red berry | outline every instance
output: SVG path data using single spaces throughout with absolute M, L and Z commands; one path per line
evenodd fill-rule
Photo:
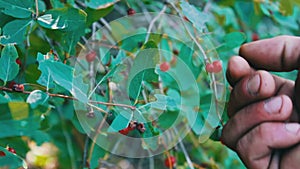
M 160 64 L 160 70 L 164 72 L 168 71 L 170 68 L 170 66 L 168 62 L 164 62 Z
M 205 68 L 208 73 L 213 73 L 214 72 L 214 68 L 213 64 L 209 63 L 207 63 Z
M 20 59 L 18 58 L 17 57 L 16 62 L 20 67 L 22 63 Z
M 189 20 L 185 15 L 183 18 L 184 20 L 189 22 Z
M 5 152 L 1 151 L 0 152 L 0 157 L 6 156 Z
M 217 60 L 218 61 L 215 61 L 211 64 L 213 64 L 213 72 L 215 73 L 219 73 L 222 69 L 222 65 L 221 61 Z
M 16 83 L 13 81 L 11 81 L 8 85 L 8 87 L 12 89 L 13 87 Z
M 127 10 L 127 14 L 130 16 L 134 15 L 136 12 L 134 9 L 130 8 Z
M 22 84 L 14 84 L 12 88 L 13 91 L 19 92 L 23 92 L 24 90 L 24 85 Z
M 94 61 L 97 55 L 98 54 L 94 51 L 90 51 L 86 56 L 86 58 L 87 62 L 91 62 Z
M 12 153 L 15 154 L 16 154 L 16 153 L 15 149 L 14 149 L 10 147 L 8 147 L 7 150 Z
M 127 128 L 123 129 L 118 132 L 124 135 L 127 135 L 129 133 L 129 129 Z
M 252 41 L 256 41 L 260 39 L 257 33 L 253 33 L 252 36 Z
M 171 168 L 169 167 L 173 168 L 176 162 L 176 158 L 173 156 L 169 156 L 169 158 L 166 158 L 164 162 L 165 166 L 169 168 Z
M 146 129 L 143 123 L 139 123 L 137 126 L 137 130 L 141 133 L 144 133 Z
M 180 52 L 176 49 L 174 49 L 173 52 L 174 55 L 178 55 L 179 53 Z

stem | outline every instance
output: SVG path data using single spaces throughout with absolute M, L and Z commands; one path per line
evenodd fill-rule
M 179 143 L 180 146 L 185 156 L 185 157 L 190 169 L 194 169 L 194 166 L 188 154 L 186 149 L 185 148 L 184 144 L 182 143 L 182 139 Z M 174 132 L 175 132 L 177 136 L 178 134 L 178 132 L 176 128 L 174 128 Z
M 39 15 L 38 6 L 38 0 L 35 0 L 36 12 L 36 17 L 37 19 Z
M 112 103 L 105 102 L 99 101 L 97 101 L 89 100 L 89 101 L 88 105 L 94 107 L 94 108 L 97 107 L 98 110 L 98 107 L 94 105 L 92 105 L 94 104 L 99 104 L 109 106 L 115 106 L 127 108 L 132 109 L 130 110 L 134 110 L 137 108 L 134 106 L 124 104 Z M 78 101 L 76 100 L 79 100 L 71 96 L 59 94 L 47 93 L 45 93 L 49 96 L 53 97 L 57 97 L 67 99 Z M 0 91 L 3 90 L 1 91 L 15 92 L 17 91 L 14 91 L 10 88 L 4 87 L 5 86 L 0 86 Z M 17 93 L 29 94 L 33 91 L 21 91 L 23 92 L 19 92 Z M 92 103 L 94 103 L 92 104 L 90 104 Z
M 146 35 L 145 42 L 143 43 L 145 43 L 149 40 L 150 34 L 155 22 L 157 21 L 157 18 L 158 20 L 165 11 L 167 7 L 165 4 L 163 8 L 158 15 L 154 18 L 153 19 L 150 23 L 147 31 L 147 37 Z

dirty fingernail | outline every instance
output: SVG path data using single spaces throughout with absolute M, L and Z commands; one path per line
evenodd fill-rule
M 248 91 L 250 94 L 255 95 L 257 94 L 260 86 L 260 80 L 261 82 L 260 77 L 260 76 L 261 75 L 257 74 L 256 75 L 249 79 L 248 84 L 247 82 L 247 87 Z
M 299 131 L 300 125 L 297 123 L 286 123 L 285 126 L 286 130 L 290 132 L 295 134 Z
M 264 108 L 267 112 L 271 114 L 274 113 L 279 113 L 280 110 L 282 106 L 282 98 L 280 97 L 274 97 L 276 98 L 272 98 L 265 101 Z

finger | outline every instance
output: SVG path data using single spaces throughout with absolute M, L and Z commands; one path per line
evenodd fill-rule
M 237 144 L 236 149 L 239 155 L 248 168 L 258 169 L 263 168 L 267 168 L 271 162 L 271 158 L 272 152 L 276 149 L 281 149 L 285 148 L 290 147 L 300 142 L 300 131 L 299 133 L 300 125 L 297 123 L 289 123 L 285 124 L 283 123 L 273 122 L 271 123 L 264 123 L 258 126 L 252 130 L 239 140 Z
M 289 71 L 298 69 L 300 66 L 300 38 L 291 36 L 279 36 L 274 38 L 257 41 L 243 45 L 240 49 L 240 55 L 245 58 L 249 62 L 250 62 L 253 67 L 259 69 L 263 69 L 275 71 Z
M 230 99 L 229 99 L 227 112 L 229 117 L 233 116 L 233 114 L 246 105 L 253 103 L 253 102 L 261 100 L 270 97 L 274 95 L 276 91 L 276 87 L 275 82 L 273 76 L 269 73 L 265 71 L 257 71 L 252 77 L 248 76 L 244 78 L 238 83 L 235 86 L 232 91 L 230 95 Z
M 222 136 L 222 140 L 225 145 L 235 150 L 236 144 L 241 137 L 250 130 L 256 126 L 264 122 L 277 121 L 284 121 L 288 119 L 291 114 L 293 106 L 291 101 L 289 97 L 284 95 L 278 96 L 273 98 L 250 105 L 242 109 L 231 118 L 223 128 Z
M 283 153 L 281 159 L 280 168 L 283 169 L 288 169 L 299 168 L 300 154 L 300 144 L 298 144 L 298 145 L 291 148 Z
M 228 67 L 226 73 L 227 79 L 230 85 L 233 86 L 244 77 L 248 75 L 249 75 L 255 71 L 253 70 L 245 59 L 239 56 L 234 56 L 230 58 L 228 62 Z

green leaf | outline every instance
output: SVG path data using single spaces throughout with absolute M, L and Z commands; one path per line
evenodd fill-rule
M 134 99 L 135 101 L 137 100 L 141 90 L 143 81 L 151 82 L 152 81 L 157 81 L 158 76 L 155 74 L 154 69 L 159 60 L 159 51 L 155 48 L 149 48 L 151 49 L 146 49 L 139 52 L 136 57 L 134 61 L 133 65 L 130 71 L 128 79 L 128 88 L 127 90 L 129 94 L 130 98 Z M 145 46 L 153 46 L 155 42 L 151 41 L 150 41 L 145 44 Z
M 10 101 L 2 95 L 0 93 L 0 104 L 8 103 Z
M 98 9 L 98 10 L 90 8 L 88 8 L 84 11 L 87 13 L 87 20 L 86 25 L 89 26 L 94 22 L 99 20 L 101 18 L 105 16 L 110 13 L 113 9 L 113 6 L 108 7 L 103 9 Z
M 73 85 L 73 68 L 69 66 L 62 63 L 48 60 L 44 60 L 39 62 L 39 68 L 42 72 L 42 74 L 38 82 L 43 85 L 45 85 L 46 83 L 47 88 L 49 83 L 53 84 L 52 80 L 53 81 L 62 87 L 67 90 L 76 98 L 80 101 L 87 104 L 88 100 L 86 94 L 87 89 L 83 83 L 83 81 L 78 85 Z M 82 76 L 78 76 L 76 81 L 77 83 L 79 79 L 83 79 Z
M 233 32 L 228 34 L 224 37 L 224 41 L 223 46 L 218 49 L 219 51 L 226 50 L 230 50 L 234 48 L 238 47 L 243 43 L 245 42 L 246 38 L 245 34 L 240 32 Z
M 205 24 L 208 20 L 208 15 L 198 10 L 195 6 L 191 5 L 187 2 L 182 0 L 180 5 L 182 9 L 183 15 L 187 17 L 193 24 L 197 29 L 202 30 L 205 26 Z
M 110 126 L 107 131 L 110 132 L 116 132 L 123 129 L 127 127 L 133 116 L 133 113 L 127 112 L 125 111 L 121 111 L 119 115 L 115 118 Z
M 0 36 L 0 43 L 5 45 L 6 44 L 12 43 L 21 44 L 25 39 L 25 37 L 26 31 L 29 25 L 32 24 L 33 21 L 31 20 L 14 20 L 6 24 L 3 28 L 3 34 L 4 35 Z
M 5 148 L 4 147 L 0 147 L 0 151 L 6 154 L 4 155 L 6 156 L 1 156 L 0 159 L 0 168 L 12 168 L 10 169 L 17 168 L 28 168 L 25 161 L 19 156 L 9 151 Z
M 32 8 L 34 3 L 34 1 L 32 0 L 0 0 L 0 9 L 4 14 L 9 15 L 16 18 L 29 18 L 33 12 Z
M 161 110 L 166 110 L 167 108 L 176 109 L 178 107 L 174 99 L 168 96 L 160 94 L 155 94 L 154 96 L 157 100 L 154 102 L 147 103 L 152 107 L 150 108 L 153 108 Z
M 100 0 L 102 1 L 96 0 L 84 0 L 86 1 L 85 4 L 89 7 L 95 9 L 100 9 L 107 8 L 111 6 L 120 0 Z
M 293 14 L 294 2 L 294 0 L 280 0 L 279 10 L 280 8 L 280 10 L 285 16 Z
M 47 101 L 49 97 L 47 94 L 42 91 L 38 90 L 34 90 L 34 92 L 33 90 L 27 98 L 26 102 L 30 104 L 31 108 L 33 108 L 33 109 L 37 107 L 39 105 L 44 105 Z
M 15 45 L 8 45 L 4 47 L 1 54 L 0 63 L 0 79 L 4 81 L 5 83 L 14 79 L 17 75 L 19 71 L 19 67 L 16 62 L 17 57 L 18 59 L 18 54 L 16 48 L 13 46 Z
M 82 26 L 83 25 L 85 25 L 87 14 L 82 10 L 74 8 L 68 7 L 64 8 L 62 8 L 49 10 L 43 15 L 39 17 L 38 16 L 37 22 L 43 27 L 50 29 L 57 30 L 55 29 L 60 29 L 68 31 L 72 31 L 76 30 Z
M 97 145 L 94 146 L 96 147 L 94 147 L 90 163 L 90 168 L 97 168 L 99 165 L 99 159 L 103 158 L 105 156 L 106 152 L 103 148 Z
M 10 113 L 13 119 L 16 120 L 24 119 L 28 117 L 29 115 L 29 105 L 27 103 L 23 102 L 10 102 L 9 101 L 8 106 L 10 110 Z

